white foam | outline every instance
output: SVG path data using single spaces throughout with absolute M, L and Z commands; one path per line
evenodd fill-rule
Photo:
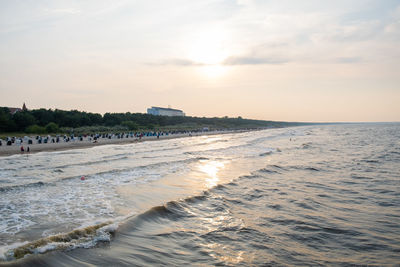
M 16 242 L 12 244 L 0 247 L 0 259 L 4 261 L 14 260 L 14 255 L 13 250 L 18 247 L 25 245 L 29 243 L 30 242 L 26 241 L 24 242 Z
M 34 248 L 29 251 L 32 252 L 25 255 L 26 257 L 30 254 L 42 254 L 50 251 L 57 250 L 71 250 L 77 248 L 91 248 L 95 246 L 100 242 L 111 242 L 111 233 L 115 232 L 118 228 L 120 222 L 115 222 L 106 225 L 97 229 L 95 235 L 91 236 L 83 236 L 78 239 L 74 239 L 69 242 L 50 242 L 42 246 Z M 29 242 L 19 242 L 6 246 L 0 247 L 0 259 L 5 261 L 9 261 L 15 259 L 14 254 L 14 250 L 22 246 L 29 244 Z M 85 229 L 83 228 L 78 228 L 74 230 Z

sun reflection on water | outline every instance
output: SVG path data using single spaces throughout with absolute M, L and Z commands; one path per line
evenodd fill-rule
M 216 186 L 220 180 L 218 174 L 219 171 L 224 168 L 225 164 L 224 162 L 218 161 L 201 161 L 198 167 L 198 170 L 206 174 L 205 181 L 207 187 L 210 188 Z
M 228 246 L 216 243 L 212 243 L 205 245 L 210 251 L 210 256 L 219 260 L 229 265 L 230 264 L 238 264 L 244 260 L 246 255 L 244 255 L 244 252 L 239 250 L 240 251 L 236 251 L 229 247 Z

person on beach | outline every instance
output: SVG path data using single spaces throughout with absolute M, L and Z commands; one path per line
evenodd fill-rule
M 20 148 L 22 154 L 24 151 L 24 147 L 22 146 Z
M 28 145 L 27 150 L 28 154 L 30 151 L 30 147 Z

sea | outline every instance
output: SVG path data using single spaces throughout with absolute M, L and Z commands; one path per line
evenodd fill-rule
M 25 266 L 364 266 L 400 266 L 400 123 L 364 123 L 315 125 L 198 136 L 120 145 L 109 145 L 55 152 L 45 152 L 0 157 L 0 265 Z

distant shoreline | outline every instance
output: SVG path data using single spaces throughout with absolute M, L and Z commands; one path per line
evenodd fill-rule
M 217 131 L 203 132 L 183 133 L 164 135 L 160 135 L 158 139 L 157 136 L 143 136 L 142 138 L 134 137 L 130 137 L 118 139 L 114 138 L 114 139 L 99 138 L 96 142 L 86 139 L 82 141 L 77 140 L 73 141 L 66 142 L 62 141 L 58 143 L 45 143 L 39 144 L 35 143 L 33 144 L 21 143 L 25 151 L 21 152 L 21 145 L 15 144 L 8 146 L 3 142 L 2 146 L 0 146 L 0 157 L 3 157 L 20 154 L 23 155 L 27 155 L 36 153 L 41 152 L 51 152 L 78 149 L 88 148 L 97 146 L 108 145 L 118 145 L 129 144 L 147 141 L 154 141 L 187 137 L 194 136 L 214 135 L 219 134 L 236 133 L 250 131 L 248 130 L 231 130 L 227 131 Z M 26 152 L 28 146 L 30 148 L 30 152 Z

